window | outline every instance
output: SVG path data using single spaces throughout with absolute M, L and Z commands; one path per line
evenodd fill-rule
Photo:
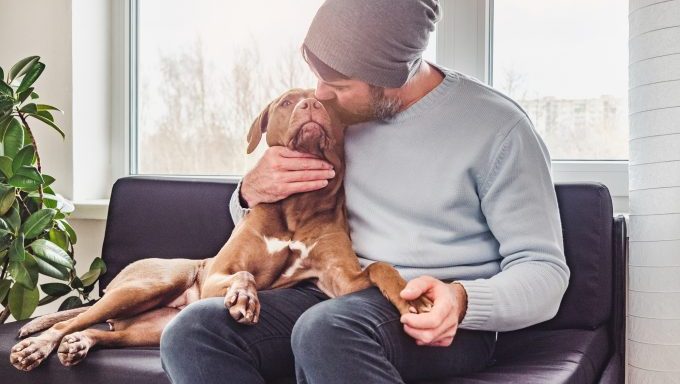
M 536 128 L 548 146 L 553 160 L 626 160 L 628 156 L 627 90 L 628 80 L 628 7 L 626 1 L 616 0 L 575 1 L 571 0 L 515 0 L 493 2 L 493 50 L 492 81 L 494 86 L 516 100 L 529 114 Z
M 279 0 L 256 3 L 206 0 L 188 2 L 177 0 L 138 0 L 137 27 L 137 128 L 135 133 L 137 142 L 137 174 L 243 175 L 257 160 L 266 146 L 261 145 L 254 154 L 246 156 L 246 134 L 253 120 L 272 98 L 292 87 L 314 87 L 315 79 L 302 59 L 299 47 L 322 0 Z
M 269 101 L 286 90 L 294 87 L 313 88 L 317 82 L 298 50 L 312 20 L 323 0 L 270 0 L 257 3 L 198 0 L 189 3 L 179 0 L 144 0 L 131 2 L 136 9 L 137 116 L 132 125 L 132 173 L 143 174 L 204 175 L 244 175 L 257 161 L 266 147 L 264 140 L 253 154 L 246 155 L 246 135 L 254 119 Z M 436 52 L 432 43 L 423 56 L 434 62 Z

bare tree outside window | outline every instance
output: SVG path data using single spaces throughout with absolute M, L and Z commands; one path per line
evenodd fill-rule
M 246 136 L 252 122 L 264 107 L 276 96 L 291 88 L 311 88 L 315 86 L 315 78 L 302 59 L 299 48 L 311 19 L 322 0 L 284 0 L 266 3 L 287 14 L 278 24 L 265 29 L 257 19 L 262 10 L 253 13 L 253 6 L 210 0 L 197 0 L 190 9 L 186 9 L 186 2 L 173 1 L 146 0 L 140 3 L 140 45 L 138 142 L 139 174 L 220 175 L 242 175 L 248 171 L 260 157 L 266 147 L 263 142 L 253 154 L 246 156 Z M 307 12 L 303 15 L 293 5 L 307 5 Z M 250 22 L 242 13 L 247 11 L 251 13 Z

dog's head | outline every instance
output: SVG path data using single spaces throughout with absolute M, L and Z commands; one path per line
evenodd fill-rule
M 248 144 L 247 153 L 250 154 L 260 142 L 262 135 L 266 133 L 266 141 L 269 146 L 285 146 L 290 149 L 315 155 L 321 158 L 326 158 L 327 151 L 334 151 L 337 143 L 342 142 L 343 129 L 333 111 L 329 109 L 321 102 L 314 98 L 314 90 L 293 89 L 286 92 L 267 105 L 253 123 L 247 136 Z

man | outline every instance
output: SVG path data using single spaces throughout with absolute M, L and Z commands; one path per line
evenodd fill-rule
M 376 260 L 392 263 L 409 282 L 401 295 L 408 300 L 424 294 L 435 302 L 431 313 L 400 315 L 375 287 L 330 300 L 311 284 L 259 293 L 262 306 L 259 325 L 251 327 L 239 325 L 226 316 L 222 298 L 201 300 L 185 308 L 167 327 L 161 339 L 162 365 L 173 383 L 260 383 L 295 373 L 299 383 L 397 383 L 465 374 L 482 369 L 492 362 L 496 332 L 522 328 L 554 317 L 567 286 L 570 271 L 565 263 L 558 208 L 550 173 L 550 157 L 525 112 L 509 98 L 467 76 L 423 61 L 421 56 L 440 13 L 438 0 L 327 0 L 314 19 L 303 44 L 305 58 L 318 78 L 316 97 L 333 102 L 351 124 L 346 130 L 346 202 L 353 246 L 363 266 Z M 333 175 L 327 162 L 280 147 L 272 147 L 242 180 L 229 205 L 235 222 L 258 203 L 278 201 L 292 194 L 323 188 Z

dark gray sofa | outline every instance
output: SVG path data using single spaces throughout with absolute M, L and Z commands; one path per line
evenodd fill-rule
M 453 378 L 436 383 L 624 383 L 625 293 L 625 273 L 627 249 L 626 229 L 624 217 L 613 218 L 611 196 L 604 185 L 593 183 L 578 184 L 557 184 L 556 188 L 562 220 L 567 262 L 571 270 L 570 284 L 556 318 L 526 329 L 500 334 L 495 355 L 496 364 L 483 372 L 463 377 Z M 109 209 L 102 255 L 109 269 L 100 281 L 100 292 L 123 267 L 136 260 L 147 257 L 178 258 L 202 258 L 214 256 L 234 229 L 228 210 L 228 200 L 236 185 L 236 181 L 134 176 L 120 179 L 114 184 Z M 81 364 L 70 368 L 63 367 L 54 354 L 35 370 L 27 373 L 16 370 L 8 361 L 9 349 L 17 342 L 16 333 L 27 320 L 0 325 L 0 382 L 9 384 L 36 383 L 92 384 L 97 383 L 153 384 L 169 382 L 161 368 L 158 348 L 94 349 Z M 105 324 L 96 326 L 106 330 Z

